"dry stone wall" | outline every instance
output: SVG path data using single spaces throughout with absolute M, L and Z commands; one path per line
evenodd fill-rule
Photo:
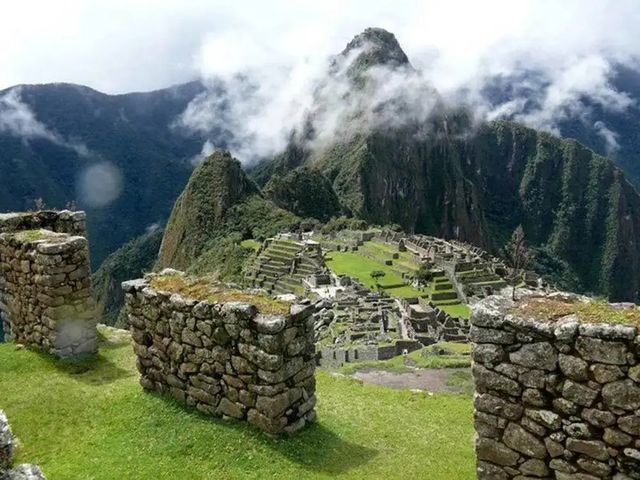
M 96 352 L 97 337 L 95 309 L 91 289 L 89 255 L 87 241 L 83 236 L 85 220 L 85 213 L 64 211 L 0 215 L 0 313 L 5 339 L 39 348 L 60 357 L 71 357 Z
M 126 312 L 133 339 L 141 385 L 148 390 L 155 390 L 208 414 L 245 420 L 270 434 L 293 433 L 315 419 L 315 356 L 313 306 L 293 304 L 289 315 L 281 316 L 261 315 L 253 304 L 234 302 L 222 304 L 188 299 L 179 295 L 152 289 L 146 279 L 124 282 Z
M 507 313 L 513 305 L 509 299 L 493 295 L 473 306 L 471 337 L 473 344 L 473 374 L 476 386 L 474 422 L 477 435 L 477 478 L 490 480 L 547 478 L 561 480 L 640 479 L 640 339 L 637 327 L 619 325 L 578 323 L 575 316 L 569 316 L 554 322 L 540 322 L 516 317 Z

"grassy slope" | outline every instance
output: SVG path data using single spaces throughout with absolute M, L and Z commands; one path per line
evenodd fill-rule
M 121 343 L 102 347 L 99 359 L 82 366 L 66 365 L 39 354 L 25 350 L 16 351 L 12 344 L 0 344 L 0 407 L 6 410 L 16 434 L 21 440 L 17 461 L 40 463 L 49 480 L 165 479 L 368 478 L 472 479 L 474 468 L 471 398 L 463 395 L 437 394 L 433 396 L 418 395 L 337 378 L 318 372 L 319 422 L 296 437 L 274 441 L 248 426 L 209 418 L 154 394 L 144 393 L 138 385 L 131 346 Z

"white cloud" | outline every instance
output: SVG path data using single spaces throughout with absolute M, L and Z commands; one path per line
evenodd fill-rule
M 640 23 L 640 4 L 635 0 L 604 2 L 597 0 L 486 0 L 482 2 L 467 0 L 416 0 L 372 2 L 368 0 L 274 0 L 270 1 L 180 0 L 60 0 L 18 0 L 3 2 L 3 24 L 0 30 L 0 87 L 20 83 L 67 81 L 85 84 L 110 93 L 159 88 L 201 76 L 207 80 L 218 76 L 226 86 L 232 86 L 227 104 L 214 95 L 202 95 L 191 105 L 182 120 L 184 126 L 207 133 L 214 124 L 235 134 L 234 150 L 241 158 L 248 159 L 281 149 L 293 127 L 299 128 L 309 109 L 327 58 L 343 49 L 348 40 L 368 26 L 380 26 L 394 33 L 421 75 L 379 73 L 385 81 L 370 99 L 369 108 L 390 96 L 410 106 L 408 119 L 433 107 L 423 99 L 432 85 L 447 99 L 460 99 L 460 88 L 466 89 L 466 96 L 489 118 L 508 116 L 540 128 L 556 131 L 558 120 L 574 115 L 593 125 L 589 104 L 616 110 L 627 108 L 630 100 L 609 85 L 613 62 L 628 63 L 640 57 L 637 27 Z M 545 83 L 538 86 L 536 105 L 521 96 L 491 108 L 479 95 L 486 79 L 501 74 L 507 75 L 525 70 L 540 71 Z M 339 84 L 335 82 L 320 93 L 335 100 L 323 115 L 321 136 L 344 133 L 336 122 L 357 104 L 356 98 L 343 104 Z M 385 117 L 372 116 L 371 121 L 404 121 L 407 112 L 387 110 Z
M 24 141 L 27 141 L 39 138 L 48 140 L 58 145 L 74 150 L 79 156 L 88 158 L 93 155 L 85 145 L 81 143 L 65 139 L 59 134 L 38 120 L 32 110 L 22 101 L 21 94 L 21 88 L 17 87 L 8 91 L 0 97 L 0 133 L 7 133 L 20 138 Z

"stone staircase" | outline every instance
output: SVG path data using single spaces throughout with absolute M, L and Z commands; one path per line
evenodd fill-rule
M 302 280 L 306 277 L 321 270 L 323 265 L 322 256 L 310 249 L 305 243 L 281 238 L 273 238 L 266 241 L 252 268 L 246 276 L 246 282 L 254 287 L 263 289 L 270 294 L 303 294 Z

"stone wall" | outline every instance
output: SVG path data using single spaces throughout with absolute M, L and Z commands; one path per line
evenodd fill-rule
M 0 480 L 45 480 L 43 473 L 37 465 L 27 464 L 23 464 L 13 467 L 13 460 L 16 444 L 16 440 L 12 432 L 6 416 L 4 412 L 0 409 Z
M 7 233 L 29 230 L 35 230 L 44 229 L 54 232 L 86 237 L 86 214 L 82 211 L 72 211 L 66 210 L 62 211 L 44 210 L 46 211 L 10 213 L 0 214 L 0 233 Z
M 233 302 L 222 304 L 187 299 L 177 294 L 153 290 L 146 280 L 135 280 L 122 284 L 126 293 L 125 306 L 141 378 L 140 383 L 145 389 L 158 391 L 208 414 L 245 420 L 270 434 L 293 433 L 315 419 L 315 355 L 313 305 L 291 305 L 290 314 L 283 316 L 261 315 L 254 306 L 247 303 Z
M 474 423 L 477 434 L 477 478 L 494 480 L 511 479 L 555 478 L 561 480 L 640 479 L 640 339 L 637 327 L 605 324 L 580 324 L 574 314 L 552 322 L 528 320 L 508 314 L 513 304 L 508 298 L 492 296 L 476 304 L 473 309 L 470 337 L 473 343 L 473 374 L 476 386 Z
M 62 357 L 76 356 L 95 352 L 97 339 L 95 310 L 91 289 L 89 255 L 87 241 L 83 236 L 85 216 L 83 212 L 46 212 L 0 215 L 0 292 L 0 315 L 3 325 L 5 339 L 40 348 L 46 352 Z

